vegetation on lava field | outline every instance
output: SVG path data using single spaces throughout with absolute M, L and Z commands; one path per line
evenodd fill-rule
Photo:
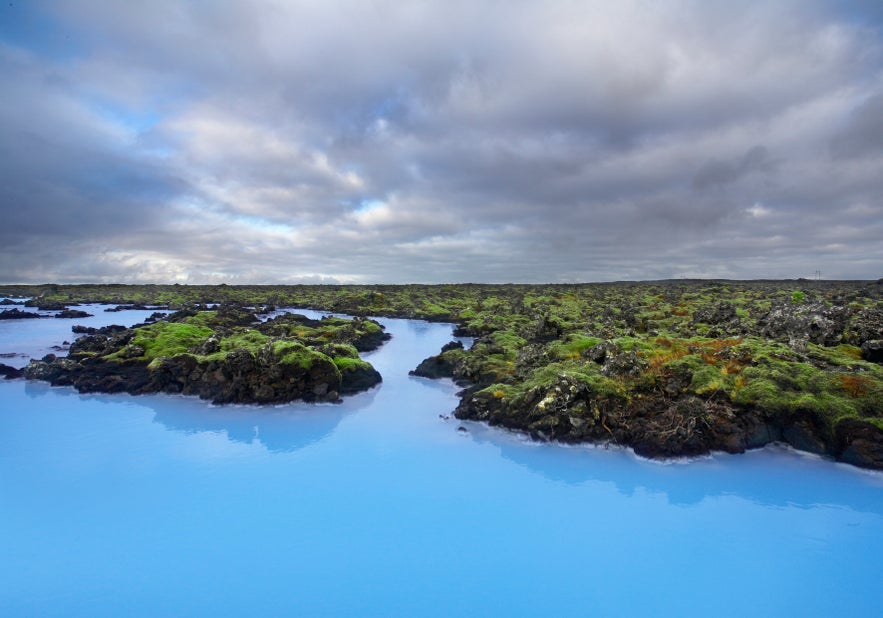
M 449 375 L 469 387 L 456 414 L 522 429 L 538 436 L 570 441 L 597 440 L 642 444 L 653 431 L 675 440 L 659 452 L 676 454 L 720 448 L 739 450 L 764 442 L 752 433 L 761 422 L 770 437 L 794 427 L 811 428 L 790 440 L 810 450 L 842 452 L 852 444 L 843 427 L 883 430 L 883 372 L 880 362 L 883 316 L 883 281 L 683 281 L 565 285 L 186 286 L 5 286 L 0 292 L 34 297 L 32 305 L 85 302 L 128 303 L 186 309 L 217 303 L 251 307 L 298 306 L 362 316 L 387 316 L 454 322 L 459 334 L 476 338 L 471 349 L 451 346 L 417 370 L 424 375 Z M 288 334 L 310 340 L 313 349 L 329 337 L 313 327 Z M 199 337 L 201 325 L 196 317 L 182 323 L 181 337 Z M 357 361 L 351 354 L 331 354 L 338 368 Z M 163 342 L 160 331 L 172 325 L 157 328 L 157 338 L 143 346 L 146 355 Z M 260 346 L 258 341 L 241 341 L 237 347 Z M 293 347 L 293 358 L 307 362 Z
M 181 311 L 154 322 L 130 328 L 108 326 L 72 343 L 67 359 L 49 358 L 32 363 L 23 371 L 27 377 L 47 380 L 55 384 L 69 384 L 86 391 L 146 393 L 151 392 L 178 392 L 197 395 L 221 403 L 275 403 L 301 399 L 317 401 L 338 399 L 340 394 L 348 394 L 369 388 L 380 381 L 380 376 L 369 363 L 359 358 L 359 352 L 374 349 L 388 339 L 381 326 L 372 320 L 332 318 L 313 320 L 297 314 L 285 313 L 262 322 L 250 311 L 228 306 L 217 310 Z

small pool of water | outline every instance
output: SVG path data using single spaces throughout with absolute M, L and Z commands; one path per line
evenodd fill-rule
M 405 320 L 382 320 L 394 339 L 367 357 L 385 377 L 381 386 L 337 405 L 217 406 L 185 397 L 80 395 L 70 389 L 20 381 L 0 382 L 0 605 L 3 616 L 470 616 L 786 616 L 876 615 L 883 604 L 883 476 L 776 447 L 737 456 L 717 455 L 689 462 L 644 462 L 626 449 L 540 445 L 517 435 L 447 417 L 456 405 L 455 385 L 408 376 L 408 371 L 451 339 L 452 326 Z M 0 352 L 40 353 L 71 338 L 70 324 L 135 323 L 144 318 L 138 311 L 106 314 L 98 310 L 95 318 L 0 323 Z

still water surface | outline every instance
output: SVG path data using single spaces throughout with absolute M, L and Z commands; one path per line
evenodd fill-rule
M 720 455 L 686 463 L 663 464 L 641 460 L 625 449 L 541 445 L 499 430 L 442 418 L 456 407 L 455 386 L 408 376 L 408 371 L 451 339 L 451 326 L 404 320 L 382 320 L 394 339 L 367 357 L 385 377 L 382 386 L 337 405 L 309 405 L 216 407 L 196 399 L 167 396 L 96 396 L 24 381 L 0 381 L 0 615 L 9 616 L 650 616 L 792 616 L 877 615 L 883 605 L 883 476 L 774 447 L 740 456 Z M 71 324 L 136 323 L 151 312 L 104 313 L 96 306 L 90 319 L 0 322 L 0 351 L 24 354 L 2 362 L 21 365 L 70 337 Z

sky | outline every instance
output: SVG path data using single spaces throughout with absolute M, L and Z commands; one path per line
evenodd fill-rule
M 777 278 L 876 279 L 883 276 L 883 3 L 878 0 L 670 0 L 398 0 L 215 0 L 124 2 L 116 0 L 2 1 L 0 11 L 0 283 L 360 283 L 577 282 L 682 278 Z

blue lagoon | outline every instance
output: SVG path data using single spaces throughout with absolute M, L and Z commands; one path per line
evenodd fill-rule
M 774 446 L 740 456 L 717 455 L 687 462 L 650 462 L 624 449 L 540 444 L 518 435 L 448 417 L 456 404 L 456 385 L 408 376 L 407 372 L 453 337 L 450 325 L 382 319 L 393 339 L 366 357 L 383 374 L 383 385 L 334 405 L 218 406 L 187 397 L 87 395 L 22 380 L 0 382 L 0 614 L 9 616 L 322 615 L 431 616 L 472 615 L 537 616 L 875 615 L 883 603 L 883 476 Z M 0 352 L 37 357 L 71 337 L 70 324 L 136 323 L 146 316 L 140 312 L 103 313 L 94 306 L 95 318 L 0 323 Z

